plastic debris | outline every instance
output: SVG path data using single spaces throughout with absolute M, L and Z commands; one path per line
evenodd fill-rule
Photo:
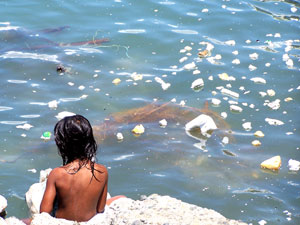
M 7 200 L 5 198 L 5 196 L 4 198 L 1 194 L 0 197 L 0 213 L 4 212 L 7 206 Z
M 275 96 L 276 93 L 275 92 L 273 89 L 268 89 L 267 92 L 267 94 L 271 97 Z
M 194 62 L 184 65 L 183 69 L 184 68 L 186 70 L 191 70 L 196 68 L 196 64 Z
M 296 160 L 290 159 L 288 162 L 288 166 L 290 171 L 299 171 L 300 167 L 300 162 Z
M 265 92 L 259 92 L 259 93 L 261 97 L 264 97 L 268 94 Z
M 284 99 L 285 102 L 289 102 L 293 100 L 293 98 L 289 97 L 288 97 Z
M 221 80 L 228 81 L 235 81 L 236 80 L 235 77 L 231 76 L 230 76 L 226 73 L 220 73 L 222 74 L 218 74 L 218 75 Z
M 229 40 L 224 42 L 226 43 L 224 44 L 231 46 L 235 46 L 235 44 L 236 44 L 234 40 Z
M 222 140 L 222 143 L 225 145 L 229 143 L 229 138 L 225 136 Z
M 230 96 L 235 98 L 239 98 L 239 94 L 228 89 L 224 88 L 222 88 L 221 91 L 222 94 Z
M 280 107 L 280 99 L 276 99 L 276 100 L 267 104 L 268 107 L 273 110 L 278 110 Z
M 265 84 L 266 84 L 266 80 L 262 78 L 258 77 L 253 77 L 255 78 L 251 78 L 250 80 L 256 83 Z
M 138 124 L 140 125 L 136 125 L 134 129 L 133 128 L 132 133 L 136 134 L 140 135 L 138 134 L 143 134 L 145 131 L 145 129 L 142 124 Z
M 256 67 L 251 64 L 248 66 L 248 67 L 250 71 L 253 71 L 257 69 L 257 67 Z
M 119 132 L 116 134 L 117 139 L 120 141 L 124 139 L 123 134 Z
M 256 53 L 251 53 L 253 54 L 249 54 L 249 57 L 253 60 L 257 60 L 258 58 L 258 54 Z
M 37 172 L 37 170 L 33 168 L 34 169 L 29 169 L 26 171 L 30 172 L 35 173 Z
M 222 118 L 226 119 L 227 117 L 227 113 L 226 112 L 222 112 L 221 115 Z
M 143 75 L 141 74 L 137 74 L 135 71 L 131 76 L 131 78 L 135 81 L 142 80 L 143 79 Z
M 54 116 L 59 120 L 60 120 L 64 118 L 64 117 L 76 115 L 76 114 L 71 112 L 65 111 L 58 113 L 58 115 Z
M 250 131 L 252 129 L 251 122 L 246 122 L 242 124 L 243 128 L 247 131 Z
M 189 46 L 185 46 L 184 49 L 187 51 L 191 51 L 192 49 L 193 48 Z
M 171 85 L 172 84 L 164 82 L 161 78 L 157 77 L 154 78 L 157 83 L 161 84 L 161 86 L 163 90 L 167 90 Z
M 179 61 L 181 63 L 182 63 L 188 59 L 189 58 L 185 56 L 185 57 L 180 58 Z
M 80 90 L 84 90 L 85 88 L 86 87 L 82 85 L 77 88 Z
M 271 158 L 266 160 L 261 163 L 261 168 L 273 170 L 278 170 L 280 168 L 281 164 L 281 157 L 279 156 L 275 156 Z
M 212 131 L 217 129 L 217 127 L 214 121 L 210 116 L 203 114 L 200 115 L 189 122 L 185 125 L 185 129 L 186 131 L 190 131 L 194 129 L 200 128 L 202 135 L 207 136 L 205 137 L 210 137 Z
M 264 220 L 261 220 L 257 223 L 260 225 L 264 225 L 268 223 Z
M 239 112 L 239 113 L 243 111 L 244 110 L 240 107 L 236 105 L 230 105 L 230 110 L 234 112 Z
M 275 125 L 275 126 L 279 125 L 283 125 L 285 123 L 281 121 L 276 119 L 266 118 L 265 121 L 271 125 Z
M 115 78 L 112 82 L 113 84 L 118 85 L 121 81 L 119 78 Z
M 256 147 L 261 146 L 261 142 L 258 140 L 254 140 L 253 142 L 252 140 L 252 145 Z
M 297 8 L 295 7 L 291 7 L 291 9 L 290 9 L 292 13 L 293 13 L 297 12 Z
M 236 64 L 236 65 L 240 64 L 240 60 L 238 59 L 234 59 L 232 62 L 232 64 Z
M 206 48 L 205 50 L 198 52 L 198 56 L 201 58 L 204 58 L 210 55 L 210 53 Z
M 16 128 L 21 129 L 28 130 L 33 127 L 33 126 L 27 123 L 24 123 L 26 124 L 16 126 Z
M 56 109 L 58 106 L 58 102 L 55 100 L 48 102 L 48 107 L 51 109 Z
M 261 138 L 265 136 L 263 132 L 261 131 L 256 131 L 254 134 L 254 136 L 259 137 Z
M 196 79 L 195 82 L 194 80 L 191 86 L 191 88 L 195 90 L 199 90 L 204 87 L 204 82 L 202 78 L 198 78 L 200 79 Z
M 167 125 L 167 121 L 168 120 L 164 119 L 159 121 L 159 125 L 162 127 L 166 127 Z
M 43 133 L 41 137 L 41 139 L 43 139 L 45 141 L 49 141 L 51 138 L 51 134 L 52 136 L 51 132 L 47 131 Z

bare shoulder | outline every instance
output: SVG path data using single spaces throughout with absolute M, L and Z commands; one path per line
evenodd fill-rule
M 107 172 L 108 174 L 107 169 L 104 165 L 95 163 L 94 166 L 94 167 L 98 172 L 107 174 Z
M 63 175 L 65 171 L 63 168 L 64 167 L 59 167 L 52 169 L 52 170 L 49 174 L 48 178 L 53 177 L 51 178 L 55 178 L 59 177 Z

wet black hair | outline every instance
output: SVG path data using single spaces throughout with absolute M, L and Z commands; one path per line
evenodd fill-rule
M 84 117 L 80 115 L 76 115 L 72 116 L 69 116 L 62 119 L 56 124 L 54 129 L 55 141 L 58 148 L 58 151 L 63 161 L 63 166 L 77 159 L 80 161 L 79 168 L 76 172 L 78 172 L 81 168 L 83 166 L 90 162 L 93 176 L 94 178 L 94 165 L 96 158 L 97 144 L 94 138 L 92 128 L 88 120 Z

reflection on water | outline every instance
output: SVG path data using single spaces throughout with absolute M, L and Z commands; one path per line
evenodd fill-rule
M 23 197 L 30 185 L 38 180 L 38 170 L 61 165 L 54 141 L 45 142 L 39 138 L 46 131 L 53 131 L 57 113 L 66 111 L 85 115 L 92 123 L 101 141 L 97 160 L 108 167 L 110 175 L 109 188 L 112 195 L 123 194 L 136 199 L 141 195 L 155 193 L 170 195 L 188 202 L 217 210 L 227 217 L 255 224 L 263 219 L 269 224 L 298 224 L 300 220 L 299 212 L 299 172 L 290 172 L 287 167 L 289 159 L 299 160 L 299 93 L 300 89 L 299 70 L 299 2 L 295 1 L 164 1 L 117 1 L 109 2 L 48 2 L 47 7 L 41 2 L 29 1 L 25 8 L 19 1 L 0 2 L 0 12 L 4 21 L 0 21 L 0 72 L 2 81 L 0 85 L 1 100 L 0 105 L 0 193 L 8 199 L 8 216 L 26 217 L 28 211 Z M 203 112 L 213 118 L 218 128 L 210 138 L 199 137 L 206 145 L 187 135 L 184 128 L 186 123 Z M 279 154 L 282 159 L 282 167 L 277 173 L 260 169 L 260 162 Z M 145 133 L 137 137 L 132 135 L 131 130 L 141 122 L 145 128 Z M 204 88 L 196 91 L 191 88 L 193 81 L 203 78 Z M 122 132 L 124 139 L 119 142 L 115 136 L 116 132 Z M 253 135 L 257 130 L 266 134 L 262 139 Z M 166 119 L 168 123 L 165 128 L 159 126 L 160 119 Z M 266 119 L 280 121 L 280 126 L 267 123 Z M 231 111 L 230 105 L 240 106 L 241 112 Z M 250 143 L 258 139 L 262 146 L 255 147 Z M 111 84 L 116 77 L 120 79 L 118 85 Z M 244 123 L 250 124 L 252 129 L 244 129 Z M 269 107 L 273 102 L 279 103 L 279 107 Z M 57 66 L 66 68 L 65 72 L 57 70 Z M 50 107 L 50 102 L 56 103 L 57 107 Z

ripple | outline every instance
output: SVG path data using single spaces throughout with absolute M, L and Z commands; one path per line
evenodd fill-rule
M 196 35 L 199 33 L 197 31 L 193 30 L 181 30 L 175 29 L 177 30 L 172 29 L 174 30 L 170 30 L 173 32 L 183 34 Z
M 13 125 L 19 125 L 27 123 L 27 121 L 0 121 L 0 124 Z
M 6 111 L 14 109 L 12 107 L 0 106 L 0 111 Z
M 129 154 L 127 155 L 123 155 L 113 159 L 116 161 L 118 161 L 133 157 L 135 155 L 133 154 Z
M 30 114 L 28 115 L 22 115 L 19 117 L 24 118 L 37 118 L 41 116 L 38 114 Z
M 144 29 L 123 29 L 125 30 L 120 30 L 117 32 L 122 33 L 137 34 L 141 33 L 145 33 L 147 31 Z
M 35 59 L 40 60 L 53 62 L 57 63 L 61 61 L 57 60 L 58 56 L 56 55 L 40 54 L 34 53 L 30 53 L 15 51 L 9 51 L 2 55 L 0 55 L 0 58 L 8 59 L 11 58 L 18 58 Z
M 6 80 L 10 83 L 19 84 L 27 83 L 27 81 L 25 80 Z

